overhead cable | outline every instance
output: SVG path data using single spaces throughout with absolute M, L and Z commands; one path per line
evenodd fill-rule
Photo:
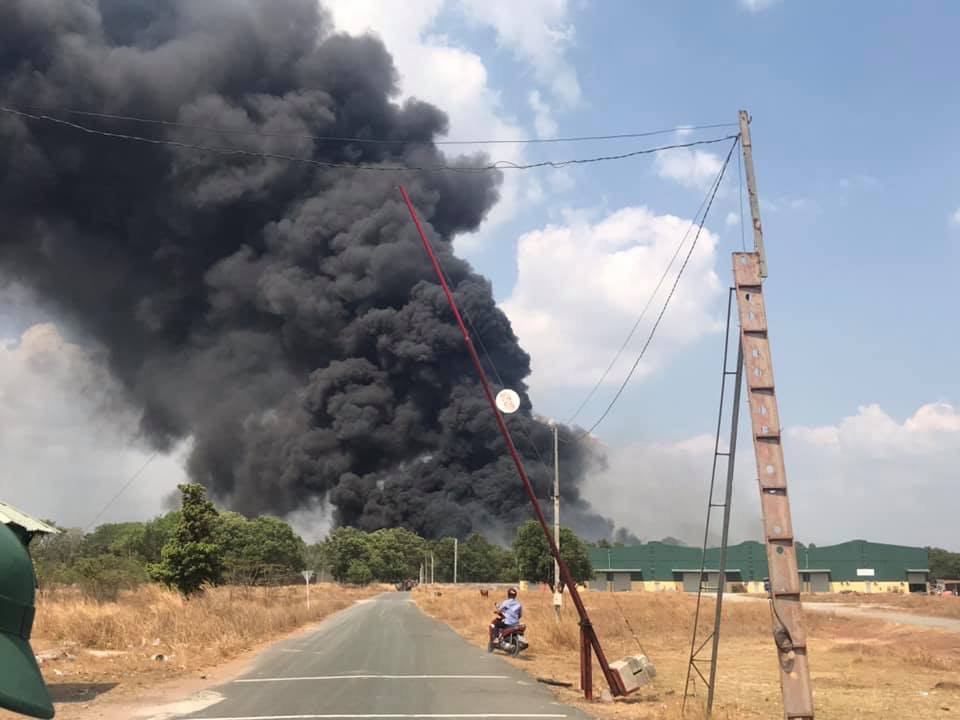
M 610 363 L 573 413 L 564 422 L 570 424 L 575 420 L 600 388 L 626 349 L 660 290 L 697 222 L 709 199 L 711 190 L 708 189 L 669 261 L 632 327 Z
M 709 201 L 702 216 L 696 233 L 670 290 L 641 350 L 629 372 L 612 399 L 598 419 L 581 436 L 590 435 L 603 421 L 608 415 L 622 394 L 643 358 L 664 316 L 681 278 L 696 247 L 704 225 L 733 153 L 740 139 L 738 134 L 734 139 L 723 165 L 713 186 Z
M 84 532 L 88 531 L 93 527 L 106 511 L 133 483 L 153 461 L 158 455 L 160 451 L 153 451 L 146 459 L 143 463 L 128 479 L 120 489 L 100 510 L 89 524 L 84 528 Z
M 379 172 L 444 172 L 479 173 L 500 170 L 527 170 L 547 167 L 557 169 L 571 166 L 626 159 L 664 151 L 718 143 L 733 139 L 736 135 L 661 146 L 619 154 L 555 161 L 543 161 L 523 164 L 502 160 L 484 165 L 464 166 L 441 164 L 428 166 L 351 163 L 319 160 L 312 158 L 234 148 L 202 145 L 171 140 L 146 137 L 102 130 L 43 114 L 39 115 L 0 105 L 0 112 L 6 113 L 37 121 L 44 121 L 78 130 L 88 134 L 148 144 L 168 146 L 232 156 L 254 157 L 300 163 L 327 168 Z
M 683 125 L 659 130 L 578 136 L 535 138 L 478 139 L 472 140 L 451 139 L 425 140 L 352 136 L 321 135 L 238 128 L 214 127 L 180 121 L 75 109 L 48 108 L 29 106 L 22 106 L 10 109 L 30 113 L 73 115 L 118 121 L 174 127 L 218 134 L 248 135 L 361 144 L 412 145 L 483 145 L 540 144 L 633 139 L 669 134 L 683 134 L 695 131 L 728 127 L 736 127 L 738 123 L 716 123 L 693 125 Z

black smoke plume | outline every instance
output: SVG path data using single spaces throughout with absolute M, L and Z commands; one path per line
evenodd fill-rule
M 0 112 L 0 265 L 5 276 L 30 286 L 65 320 L 108 349 L 110 368 L 142 415 L 142 434 L 160 450 L 192 436 L 189 474 L 238 511 L 287 513 L 316 501 L 333 503 L 336 521 L 368 529 L 401 524 L 430 537 L 512 525 L 529 516 L 529 507 L 475 378 L 460 336 L 395 187 L 404 181 L 428 226 L 448 276 L 506 385 L 521 393 L 525 408 L 510 420 L 541 498 L 550 497 L 551 479 L 519 425 L 522 419 L 544 454 L 551 448 L 550 429 L 533 418 L 524 383 L 531 367 L 505 316 L 494 304 L 490 284 L 451 252 L 453 236 L 477 228 L 499 195 L 497 173 L 381 173 L 327 168 L 248 156 L 230 156 L 92 135 L 60 125 Z M 104 130 L 160 139 L 349 163 L 476 166 L 484 156 L 446 158 L 431 142 L 448 128 L 444 113 L 420 100 L 397 101 L 397 72 L 379 39 L 338 35 L 314 0 L 5 0 L 0 5 L 0 101 L 4 107 L 30 109 Z M 562 462 L 567 519 L 591 536 L 609 535 L 610 523 L 590 513 L 578 490 L 597 454 L 563 428 Z M 171 120 L 181 124 L 142 124 L 64 112 L 68 109 Z M 392 144 L 320 140 L 316 136 L 391 139 Z

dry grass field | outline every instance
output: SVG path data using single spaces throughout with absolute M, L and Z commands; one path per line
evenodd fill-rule
M 255 588 L 217 587 L 189 601 L 174 592 L 152 585 L 122 593 L 117 602 L 93 602 L 69 587 L 39 594 L 32 644 L 57 707 L 57 718 L 72 718 L 91 700 L 102 694 L 154 686 L 163 681 L 186 675 L 202 676 L 217 666 L 266 641 L 280 637 L 385 589 L 382 585 L 358 589 L 328 584 L 311 585 L 309 611 L 306 607 L 304 587 Z M 2 720 L 18 717 L 0 710 Z
M 938 596 L 915 594 L 875 594 L 843 593 L 841 594 L 819 594 L 804 597 L 804 602 L 831 603 L 839 603 L 886 610 L 892 610 L 914 614 L 960 619 L 960 597 L 949 595 Z
M 818 720 L 852 720 L 858 718 L 942 718 L 960 715 L 960 634 L 891 625 L 869 620 L 808 613 L 809 648 Z M 680 718 L 695 598 L 675 593 L 584 593 L 584 598 L 607 655 L 613 660 L 639 651 L 625 623 L 625 614 L 659 672 L 656 680 L 635 695 L 612 702 L 585 704 L 576 688 L 579 679 L 576 614 L 568 600 L 559 626 L 555 623 L 551 597 L 545 592 L 522 593 L 531 648 L 521 658 L 509 660 L 534 676 L 575 683 L 572 689 L 557 689 L 558 697 L 601 718 L 643 718 L 669 720 Z M 760 602 L 730 602 L 724 609 L 715 719 L 781 718 L 780 690 L 768 607 Z M 415 591 L 415 599 L 425 612 L 445 622 L 476 645 L 484 645 L 494 597 L 481 598 L 477 589 L 442 587 L 438 597 L 431 588 Z M 703 687 L 688 707 L 687 718 L 698 718 Z M 598 667 L 593 672 L 598 693 L 605 686 Z M 712 624 L 713 603 L 706 602 L 706 621 Z

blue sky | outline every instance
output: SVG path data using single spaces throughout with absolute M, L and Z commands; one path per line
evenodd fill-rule
M 955 48 L 960 6 L 944 3 L 875 4 L 764 0 L 646 3 L 606 0 L 324 0 L 339 30 L 380 35 L 398 67 L 402 95 L 430 100 L 450 114 L 450 138 L 550 137 L 654 130 L 692 124 L 736 121 L 739 108 L 749 109 L 770 270 L 766 293 L 795 524 L 801 540 L 824 543 L 864 537 L 875 541 L 956 546 L 956 468 L 960 466 L 960 334 L 952 317 L 960 302 L 960 134 Z M 563 419 L 573 411 L 617 349 L 701 201 L 728 147 L 722 143 L 679 153 L 568 169 L 508 175 L 501 201 L 477 234 L 456 239 L 457 247 L 488 278 L 533 361 L 532 396 L 538 412 Z M 588 478 L 585 493 L 599 509 L 644 538 L 699 534 L 713 443 L 730 253 L 741 244 L 737 166 L 732 164 L 691 263 L 645 363 L 597 434 L 608 447 L 609 468 Z M 11 476 L 37 478 L 11 499 L 29 508 L 31 497 L 60 498 L 65 523 L 71 511 L 112 495 L 150 451 L 89 421 L 96 408 L 81 389 L 108 383 L 103 367 L 49 326 L 18 334 L 44 318 L 26 297 L 6 294 L 0 329 L 12 342 L 0 351 L 0 423 L 17 431 L 0 436 L 0 448 Z M 610 143 L 495 146 L 494 159 L 569 159 L 727 135 L 733 127 Z M 152 515 L 182 474 L 185 448 L 155 463 L 104 517 L 105 521 Z M 756 538 L 760 527 L 750 451 L 738 463 L 733 538 Z M 617 387 L 650 328 L 647 316 L 626 355 L 577 422 L 591 424 Z M 82 470 L 73 490 L 45 481 L 62 476 L 58 453 Z M 36 355 L 57 359 L 38 374 Z
M 738 108 L 750 109 L 770 273 L 766 291 L 796 525 L 801 535 L 822 543 L 858 536 L 894 542 L 949 544 L 953 538 L 945 508 L 956 506 L 955 469 L 960 458 L 959 384 L 960 338 L 949 319 L 960 298 L 960 222 L 951 219 L 960 206 L 954 40 L 960 8 L 929 3 L 867 8 L 864 4 L 758 0 L 660 3 L 531 1 L 526 3 L 424 0 L 430 9 L 398 30 L 389 18 L 369 19 L 369 5 L 333 1 L 334 17 L 352 33 L 368 29 L 382 36 L 398 61 L 405 92 L 433 100 L 450 112 L 452 138 L 533 136 L 539 129 L 528 96 L 535 91 L 549 110 L 555 136 L 638 131 L 735 120 Z M 653 346 L 654 364 L 634 381 L 598 433 L 610 448 L 611 470 L 590 480 L 588 494 L 599 507 L 644 536 L 690 531 L 699 524 L 716 411 L 722 338 L 714 325 L 722 316 L 732 251 L 740 245 L 740 227 L 726 220 L 740 211 L 734 166 L 707 224 L 718 244 L 709 259 L 719 285 L 709 292 L 709 267 L 683 277 L 677 299 L 700 299 L 699 317 L 671 309 Z M 541 173 L 542 195 L 503 204 L 512 208 L 460 249 L 489 278 L 533 361 L 533 398 L 539 412 L 566 418 L 598 375 L 571 371 L 560 381 L 550 368 L 604 345 L 618 346 L 637 312 L 613 312 L 617 293 L 579 296 L 596 311 L 566 324 L 559 344 L 532 329 L 531 315 L 558 318 L 574 308 L 558 297 L 570 289 L 561 256 L 592 237 L 593 224 L 564 246 L 575 215 L 597 224 L 626 207 L 689 219 L 705 195 L 702 187 L 668 178 L 654 159 L 644 158 L 571 170 L 560 183 Z M 750 452 L 739 456 L 734 534 L 755 538 L 760 529 Z M 525 150 L 525 159 L 566 158 L 643 148 L 677 139 L 669 136 L 622 143 L 538 146 Z M 475 104 L 442 90 L 444 69 L 430 70 L 442 58 L 470 85 L 469 55 L 486 70 Z M 579 421 L 595 419 L 627 369 L 621 364 Z M 533 273 L 518 274 L 531 233 L 539 239 Z M 630 348 L 635 353 L 645 336 L 645 322 Z M 569 74 L 574 73 L 579 90 L 571 99 Z M 437 52 L 460 51 L 458 62 Z M 727 131 L 710 130 L 692 137 L 710 137 Z M 727 148 L 704 148 L 717 157 Z
M 747 107 L 754 116 L 753 135 L 771 275 L 767 289 L 776 364 L 785 419 L 801 424 L 824 424 L 862 404 L 879 402 L 897 418 L 911 414 L 922 401 L 957 401 L 960 334 L 951 331 L 945 311 L 960 301 L 960 227 L 951 227 L 950 216 L 959 205 L 960 95 L 948 91 L 956 82 L 954 35 L 960 9 L 922 4 L 879 15 L 852 4 L 782 2 L 760 12 L 748 12 L 732 2 L 710 3 L 596 3 L 573 11 L 577 42 L 570 55 L 582 81 L 582 106 L 557 115 L 560 135 L 652 129 L 687 123 L 735 120 L 737 108 Z M 708 415 L 671 411 L 668 396 L 679 391 L 687 407 L 714 403 L 718 341 L 708 336 L 652 385 L 624 398 L 623 404 L 641 403 L 645 411 L 628 417 L 646 427 L 681 433 L 698 429 Z M 703 197 L 652 176 L 648 159 L 580 170 L 575 191 L 563 201 L 580 206 L 642 204 L 688 217 Z M 521 216 L 490 245 L 472 256 L 479 270 L 493 279 L 500 298 L 509 295 L 515 268 L 502 260 L 508 243 L 543 211 L 539 208 Z M 527 78 L 512 82 L 510 52 L 496 48 L 492 30 L 471 35 L 501 86 L 508 106 L 522 107 Z M 737 204 L 735 195 L 713 212 L 710 225 L 721 229 L 724 250 L 739 244 L 739 228 L 723 228 L 725 211 Z M 587 152 L 587 146 L 564 145 L 545 151 L 555 157 Z M 718 271 L 727 279 L 727 252 L 720 252 Z M 619 435 L 613 421 L 604 429 Z

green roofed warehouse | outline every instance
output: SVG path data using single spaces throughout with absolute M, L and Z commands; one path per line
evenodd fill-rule
M 797 544 L 797 558 L 802 590 L 806 592 L 928 592 L 928 557 L 926 549 L 854 540 L 831 546 L 822 546 Z M 589 588 L 596 590 L 627 591 L 632 590 L 697 592 L 701 580 L 706 588 L 716 588 L 719 577 L 719 548 L 708 549 L 701 577 L 701 549 L 658 542 L 637 545 L 605 548 L 593 547 L 589 551 L 595 574 Z M 728 547 L 726 567 L 727 592 L 764 592 L 763 582 L 768 575 L 765 546 L 758 542 L 749 541 Z

